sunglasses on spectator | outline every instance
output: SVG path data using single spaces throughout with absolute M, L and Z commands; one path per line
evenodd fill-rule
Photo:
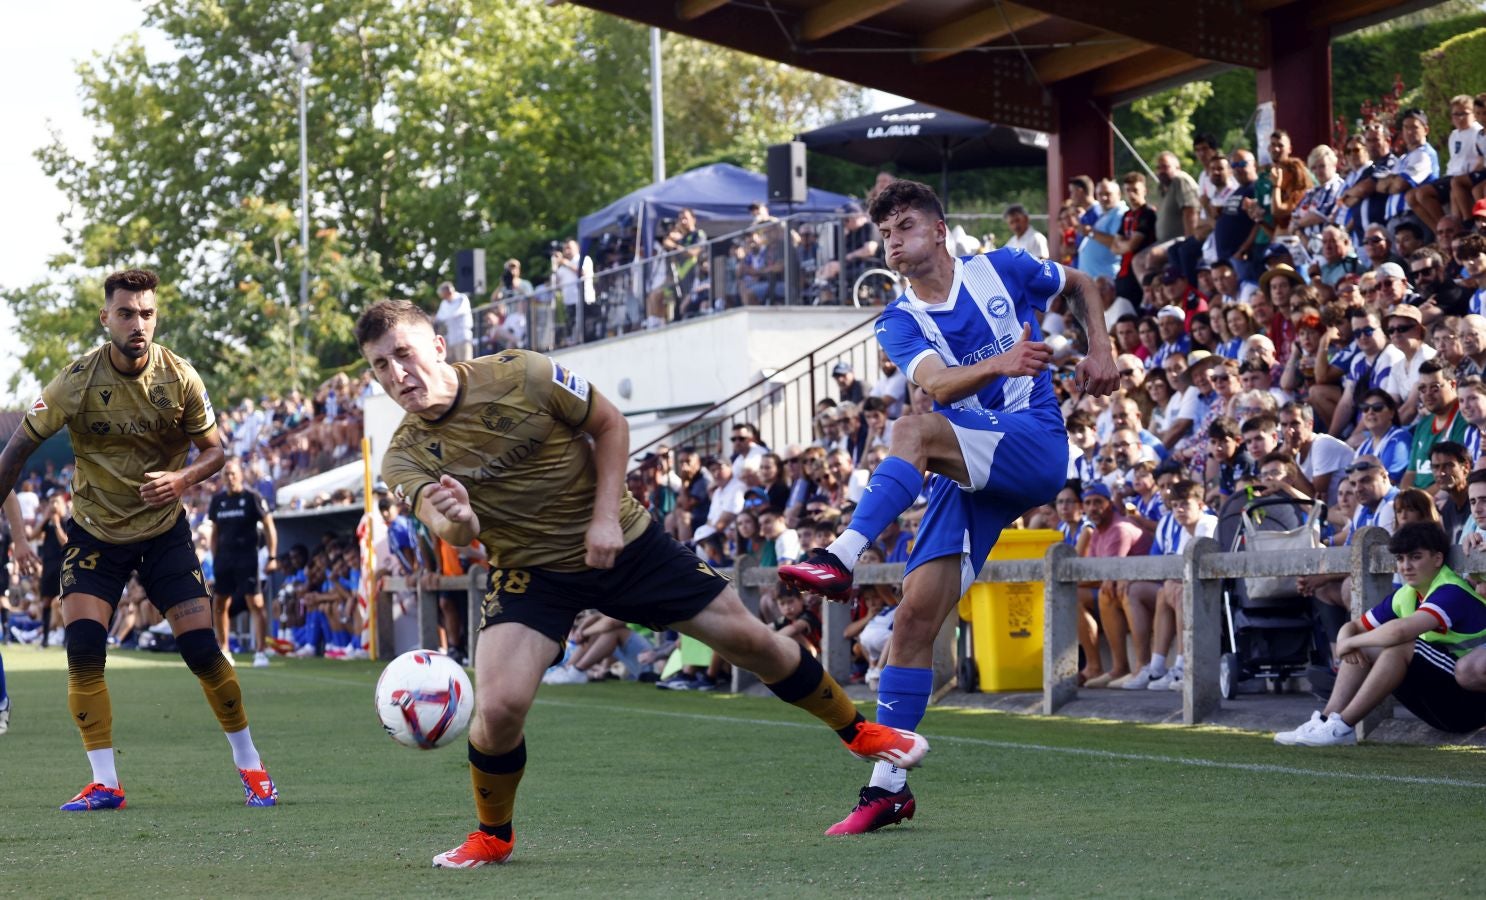
M 1130 377 L 1134 375 L 1136 371 L 1135 369 L 1121 369 L 1118 374 L 1122 377 Z
M 1230 164 L 1233 168 L 1240 169 L 1245 169 L 1249 167 L 1248 161 L 1244 160 L 1235 160 L 1230 162 Z
M 1364 412 L 1382 412 L 1387 410 L 1387 405 L 1380 402 L 1376 402 L 1374 403 L 1368 403 L 1360 404 L 1359 408 Z
M 1379 329 L 1373 326 L 1367 326 L 1362 328 L 1354 328 L 1353 331 L 1354 336 L 1361 337 L 1367 337 L 1376 333 Z
M 1375 235 L 1365 238 L 1364 242 L 1370 244 L 1383 244 L 1387 243 L 1387 239 L 1379 235 Z
M 1232 380 L 1232 376 L 1226 373 L 1215 372 L 1209 374 L 1208 378 L 1210 382 L 1224 382 Z
M 1392 326 L 1385 329 L 1388 334 L 1393 335 L 1405 334 L 1410 332 L 1417 328 L 1415 324 L 1402 325 Z
M 1345 474 L 1353 474 L 1359 472 L 1366 472 L 1380 467 L 1369 461 L 1361 461 L 1348 466 L 1344 470 Z

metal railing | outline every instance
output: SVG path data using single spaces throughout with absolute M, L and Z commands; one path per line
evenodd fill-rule
M 1392 594 L 1395 565 L 1387 550 L 1388 532 L 1371 526 L 1358 532 L 1351 547 L 1266 552 L 1223 552 L 1213 538 L 1194 539 L 1180 556 L 1081 558 L 1065 543 L 1052 544 L 1042 559 L 990 561 L 979 572 L 977 584 L 1040 583 L 1044 585 L 1043 714 L 1054 715 L 1065 709 L 1078 695 L 1077 592 L 1080 584 L 1110 580 L 1180 580 L 1183 584 L 1183 632 L 1178 636 L 1188 664 L 1182 690 L 1182 723 L 1201 724 L 1219 710 L 1219 660 L 1222 653 L 1224 580 L 1276 576 L 1340 574 L 1352 576 L 1351 614 L 1354 619 Z M 468 654 L 473 661 L 485 588 L 486 569 L 476 567 L 468 575 L 435 579 L 432 587 L 413 579 L 387 579 L 377 604 L 380 621 L 390 623 L 392 590 L 419 590 L 420 633 L 425 646 L 437 645 L 438 607 L 433 590 L 467 591 Z M 851 617 L 846 604 L 824 603 L 822 611 L 821 665 L 843 684 L 849 678 L 851 663 L 850 641 L 842 634 Z M 727 574 L 751 612 L 758 614 L 762 590 L 777 585 L 777 568 L 758 566 L 746 558 Z M 936 640 L 933 666 L 936 696 L 948 691 L 956 672 L 955 633 L 959 623 L 953 615 L 946 620 Z M 903 564 L 858 566 L 855 583 L 902 586 Z M 1486 552 L 1468 557 L 1456 546 L 1446 560 L 1458 572 L 1486 571 Z M 1361 738 L 1392 715 L 1392 702 L 1387 700 L 1357 726 Z M 378 658 L 393 656 L 391 627 L 379 628 Z M 742 692 L 757 681 L 753 675 L 735 667 L 731 689 Z

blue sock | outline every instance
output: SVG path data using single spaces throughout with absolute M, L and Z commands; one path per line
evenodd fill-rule
M 889 665 L 882 670 L 878 692 L 877 723 L 901 729 L 915 730 L 924 716 L 933 685 L 933 673 L 931 668 L 908 668 Z M 885 762 L 877 762 L 874 769 L 869 785 L 895 793 L 906 789 L 907 772 Z
M 917 468 L 901 457 L 890 456 L 881 463 L 872 474 L 852 519 L 851 528 L 865 535 L 869 541 L 874 540 L 885 528 L 914 503 L 923 487 L 924 476 Z
M 0 656 L 0 702 L 4 702 L 8 697 L 4 672 L 3 660 L 3 656 Z
M 906 730 L 915 730 L 924 716 L 933 684 L 933 673 L 931 668 L 910 668 L 888 665 L 882 669 L 878 689 L 878 702 L 876 719 L 879 723 Z

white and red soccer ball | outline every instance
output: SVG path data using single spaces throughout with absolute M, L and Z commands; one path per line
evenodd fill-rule
M 387 665 L 379 679 L 375 693 L 376 708 L 382 727 L 394 741 L 409 747 L 428 750 L 451 743 L 466 731 L 474 706 L 473 688 L 464 669 L 443 653 L 421 649 L 404 653 Z

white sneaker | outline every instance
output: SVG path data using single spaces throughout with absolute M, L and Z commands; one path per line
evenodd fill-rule
M 0 706 L 0 735 L 4 735 L 8 731 L 11 706 L 11 701 L 8 695 Z
M 253 668 L 262 668 L 270 666 L 270 662 L 266 653 L 261 650 L 255 653 L 252 664 Z
M 879 684 L 881 675 L 881 668 L 874 666 L 867 669 L 864 680 L 869 689 L 876 690 Z
M 1174 668 L 1169 668 L 1165 673 L 1158 677 L 1154 678 L 1146 685 L 1146 689 L 1152 691 L 1162 691 L 1179 690 L 1182 678 L 1181 670 Z
M 236 663 L 233 654 L 229 651 L 222 651 L 223 656 L 229 665 L 235 667 Z
M 307 658 L 315 656 L 315 647 L 311 644 L 306 644 L 297 648 L 292 655 L 297 658 Z
M 1295 745 L 1313 747 L 1355 745 L 1357 741 L 1355 727 L 1346 724 L 1338 712 L 1327 718 L 1317 727 L 1297 736 Z
M 1274 739 L 1276 743 L 1287 746 L 1293 746 L 1301 743 L 1301 738 L 1326 725 L 1326 720 L 1320 711 L 1313 711 L 1309 720 L 1294 730 L 1276 733 Z
M 588 679 L 585 673 L 571 666 L 557 666 L 548 670 L 542 678 L 542 684 L 555 685 L 586 684 Z
M 1149 665 L 1142 667 L 1134 673 L 1127 677 L 1120 686 L 1121 689 L 1131 691 L 1147 689 L 1152 680 Z

